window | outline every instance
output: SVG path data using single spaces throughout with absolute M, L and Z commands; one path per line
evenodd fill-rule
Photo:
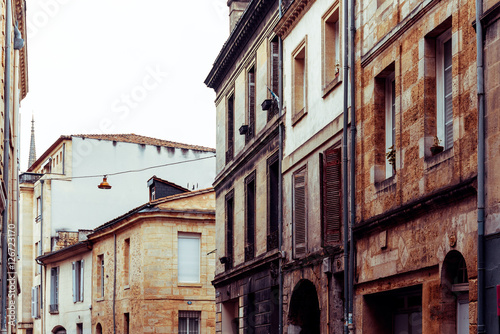
M 247 121 L 248 129 L 245 135 L 245 142 L 247 142 L 254 137 L 255 127 L 255 106 L 256 95 L 255 72 L 255 67 L 253 66 L 247 71 L 247 87 L 248 91 L 247 98 L 247 106 L 248 110 Z
M 339 4 L 337 1 L 323 17 L 323 52 L 322 56 L 323 72 L 323 89 L 328 90 L 332 88 L 336 81 L 340 73 L 341 54 L 340 51 L 340 27 L 339 23 L 340 19 L 339 14 Z
M 178 281 L 185 283 L 200 283 L 200 235 L 198 234 L 179 233 L 178 238 Z
M 41 197 L 39 197 L 41 196 L 37 197 L 37 212 L 35 220 L 36 223 L 40 222 L 42 213 L 41 208 Z
M 268 176 L 268 224 L 267 247 L 267 251 L 269 251 L 278 248 L 278 233 L 279 197 L 279 184 L 280 174 L 279 167 L 278 154 L 274 154 L 267 162 Z
M 50 301 L 49 312 L 52 313 L 58 313 L 58 306 L 59 274 L 59 267 L 54 267 L 56 268 L 51 268 L 51 284 L 50 297 Z
M 335 147 L 331 147 L 324 152 L 321 156 L 322 176 L 322 211 L 323 209 L 322 220 L 323 246 L 333 246 L 339 244 L 341 240 L 342 212 L 342 181 L 341 148 Z
M 306 191 L 307 167 L 303 167 L 293 174 L 293 235 L 294 253 L 294 257 L 297 258 L 305 255 L 307 248 L 307 206 Z
M 97 260 L 97 287 L 98 295 L 97 293 L 98 298 L 100 298 L 104 297 L 104 279 L 105 275 L 104 258 L 104 254 L 100 254 L 102 255 L 98 255 Z
M 199 325 L 201 312 L 197 311 L 179 311 L 179 325 L 178 334 L 196 334 L 200 333 Z
M 33 287 L 31 293 L 31 317 L 34 318 L 40 318 L 40 285 L 36 285 L 38 286 Z
M 270 41 L 270 58 L 269 62 L 270 66 L 270 88 L 273 93 L 277 96 L 279 96 L 281 92 L 279 90 L 279 41 L 277 35 Z M 278 108 L 274 102 L 271 107 L 267 111 L 267 121 L 270 121 L 274 115 L 278 114 Z
M 225 269 L 228 270 L 232 268 L 233 264 L 233 254 L 234 226 L 234 192 L 232 191 L 227 194 L 225 199 L 226 213 L 226 240 L 225 259 L 224 263 L 225 265 Z
M 394 73 L 385 78 L 385 137 L 386 157 L 389 157 L 391 153 L 394 158 L 393 160 L 386 158 L 385 174 L 386 178 L 392 177 L 394 173 L 395 165 L 395 107 L 396 109 L 395 100 L 395 80 Z
M 77 325 L 76 323 L 76 333 L 79 334 L 83 334 L 83 325 L 82 323 L 78 323 Z
M 256 191 L 255 172 L 254 172 L 245 179 L 245 184 L 246 206 L 245 210 L 246 222 L 246 231 L 245 254 L 245 261 L 253 260 L 255 253 L 255 227 L 256 205 Z
M 129 280 L 130 272 L 130 238 L 128 238 L 124 240 L 123 251 L 124 255 L 123 260 L 124 261 L 123 268 L 123 272 L 124 286 L 128 287 L 129 283 L 130 279 Z
M 437 99 L 436 127 L 437 129 L 436 134 L 445 150 L 453 147 L 453 119 L 452 96 L 452 43 L 451 28 L 438 37 L 436 41 L 436 85 Z
M 130 332 L 130 320 L 129 313 L 124 313 L 124 334 L 129 334 Z
M 306 40 L 303 40 L 301 44 L 295 50 L 292 55 L 293 62 L 292 63 L 292 79 L 293 95 L 292 99 L 293 103 L 292 110 L 292 124 L 294 124 L 300 120 L 305 114 L 307 109 L 307 74 L 306 51 Z
M 84 298 L 84 294 L 83 296 L 84 291 L 83 287 L 84 277 L 84 261 L 83 259 L 79 261 L 72 262 L 72 267 L 73 289 L 73 302 L 83 302 Z
M 234 153 L 234 95 L 231 95 L 227 101 L 227 107 L 226 130 L 226 164 L 232 160 Z

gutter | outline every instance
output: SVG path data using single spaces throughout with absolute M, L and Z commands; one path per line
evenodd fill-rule
M 484 277 L 485 271 L 485 253 L 484 249 L 485 217 L 485 124 L 484 82 L 483 51 L 483 27 L 480 19 L 483 11 L 483 0 L 476 0 L 476 38 L 477 84 L 478 106 L 478 159 L 477 163 L 478 173 L 477 220 L 478 225 L 477 256 L 477 327 L 477 334 L 486 333 L 485 326 L 484 308 L 485 302 L 485 281 Z

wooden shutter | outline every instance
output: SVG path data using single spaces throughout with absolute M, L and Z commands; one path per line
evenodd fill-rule
M 77 279 L 76 266 L 76 262 L 72 262 L 72 284 L 73 290 L 72 288 L 73 294 L 73 302 L 76 302 L 77 300 Z
M 341 172 L 341 148 L 329 148 L 324 152 L 322 164 L 322 209 L 323 211 L 322 218 L 323 246 L 329 246 L 337 244 L 341 241 L 342 203 Z
M 444 43 L 443 48 L 444 53 L 443 57 L 444 69 L 444 108 L 445 140 L 444 144 L 446 150 L 453 146 L 453 119 L 452 96 L 452 44 L 452 40 L 450 39 Z
M 306 189 L 306 170 L 305 168 L 293 175 L 294 190 L 293 197 L 293 201 L 294 205 L 293 210 L 294 236 L 293 235 L 295 253 L 295 257 L 299 257 L 306 254 L 307 240 L 307 212 Z
M 234 144 L 234 95 L 233 95 L 228 98 L 227 113 L 227 122 L 226 126 L 227 136 L 227 144 L 226 159 L 226 163 L 228 163 L 233 157 L 234 152 L 233 148 Z
M 246 140 L 253 138 L 255 129 L 255 73 L 253 67 L 248 73 L 248 130 L 246 134 Z
M 80 298 L 79 301 L 83 301 L 84 299 L 84 262 L 83 258 L 80 262 L 80 276 L 79 285 L 80 289 L 79 290 L 80 294 Z
M 277 95 L 279 95 L 279 63 L 278 42 L 277 38 L 271 42 L 271 90 Z

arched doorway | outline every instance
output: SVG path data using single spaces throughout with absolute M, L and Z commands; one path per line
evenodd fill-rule
M 65 328 L 61 326 L 56 326 L 52 331 L 52 333 L 57 334 L 65 334 L 67 333 Z
M 99 322 L 96 326 L 96 332 L 94 333 L 98 334 L 102 334 L 102 327 L 100 323 Z
M 442 333 L 456 334 L 469 334 L 469 289 L 468 274 L 465 260 L 461 253 L 455 250 L 451 250 L 446 256 L 443 262 L 441 277 L 442 295 L 443 304 L 441 310 L 447 315 L 443 318 L 446 319 L 442 325 Z
M 315 286 L 311 281 L 304 279 L 298 282 L 293 291 L 290 303 L 288 318 L 289 323 L 296 328 L 300 328 L 299 334 L 320 334 L 320 314 L 319 303 Z

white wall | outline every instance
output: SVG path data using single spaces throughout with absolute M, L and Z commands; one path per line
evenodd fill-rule
M 139 172 L 116 175 L 108 175 L 108 181 L 113 188 L 108 190 L 98 189 L 97 185 L 102 181 L 102 175 L 134 170 L 155 166 L 213 156 L 214 152 L 203 152 L 190 150 L 172 149 L 161 147 L 118 142 L 114 146 L 112 141 L 77 138 L 73 137 L 72 148 L 72 181 L 52 180 L 51 205 L 52 221 L 51 228 L 53 237 L 57 230 L 65 230 L 92 229 L 105 223 L 125 213 L 138 206 L 148 202 L 149 196 L 147 181 L 153 175 L 185 187 L 189 184 L 190 190 L 194 184 L 199 189 L 211 187 L 215 174 L 215 158 L 151 169 Z M 94 178 L 78 178 L 78 176 L 98 175 Z M 51 178 L 57 178 L 57 175 L 50 175 Z

